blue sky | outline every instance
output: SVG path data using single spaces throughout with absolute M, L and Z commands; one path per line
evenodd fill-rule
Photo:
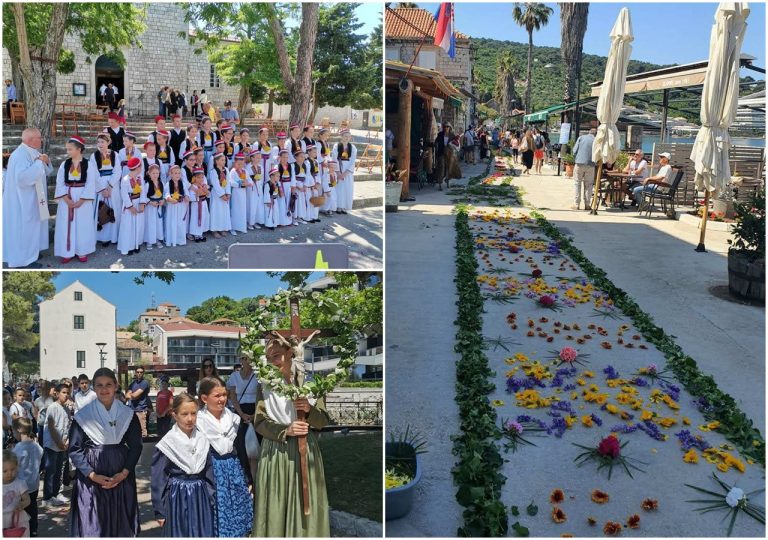
M 178 305 L 184 314 L 189 307 L 201 304 L 206 299 L 217 296 L 228 296 L 235 299 L 273 294 L 280 288 L 288 287 L 277 278 L 271 278 L 262 272 L 248 272 L 226 271 L 216 272 L 180 271 L 175 273 L 175 281 L 170 285 L 153 278 L 146 280 L 144 285 L 136 285 L 132 279 L 140 273 L 127 271 L 115 272 L 100 271 L 98 272 L 62 272 L 54 280 L 57 292 L 77 280 L 117 307 L 117 321 L 119 326 L 125 326 L 151 305 L 151 300 L 153 293 L 157 304 L 167 302 Z M 320 278 L 323 273 L 314 273 L 309 280 Z
M 678 2 L 656 3 L 601 3 L 591 2 L 589 8 L 589 18 L 584 43 L 585 53 L 607 56 L 610 43 L 608 35 L 622 7 L 629 7 L 635 37 L 632 54 L 633 59 L 661 64 L 682 64 L 707 59 L 709 52 L 709 40 L 717 3 L 686 3 Z M 455 29 L 473 37 L 482 37 L 527 43 L 527 32 L 512 21 L 512 3 L 468 3 L 456 2 Z M 763 2 L 749 2 L 751 11 L 742 51 L 757 58 L 754 64 L 765 68 L 765 28 L 766 8 Z M 555 11 L 550 18 L 549 24 L 533 35 L 534 45 L 560 47 L 559 6 L 555 3 L 545 3 Z M 433 13 L 437 10 L 439 3 L 417 3 L 421 7 Z M 760 74 L 752 71 L 742 70 L 742 76 L 750 75 L 754 78 L 765 78 Z
M 355 10 L 358 20 L 365 25 L 357 32 L 367 35 L 369 35 L 377 25 L 381 23 L 383 19 L 383 2 L 369 2 L 367 3 L 363 3 Z

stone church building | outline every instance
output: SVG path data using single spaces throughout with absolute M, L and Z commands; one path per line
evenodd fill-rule
M 158 112 L 157 93 L 163 85 L 186 92 L 188 100 L 194 89 L 199 93 L 203 89 L 217 108 L 222 107 L 225 100 L 231 100 L 236 107 L 239 94 L 239 89 L 220 80 L 213 65 L 209 62 L 205 54 L 194 54 L 195 46 L 179 35 L 190 33 L 189 25 L 185 22 L 183 9 L 178 4 L 164 3 L 147 3 L 146 8 L 146 31 L 138 38 L 143 47 L 132 47 L 122 49 L 126 64 L 123 68 L 104 55 L 95 57 L 86 55 L 75 38 L 70 35 L 65 36 L 63 47 L 74 52 L 76 67 L 74 73 L 57 76 L 57 103 L 96 104 L 99 86 L 110 82 L 117 86 L 119 93 L 117 99 L 126 99 L 126 111 L 128 115 L 154 115 Z M 3 49 L 3 78 L 11 78 L 11 63 L 7 50 Z M 76 95 L 82 92 L 84 85 L 85 95 Z

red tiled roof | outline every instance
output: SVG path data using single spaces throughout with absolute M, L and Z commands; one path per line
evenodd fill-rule
M 236 333 L 246 334 L 248 330 L 245 327 L 235 326 L 224 326 L 218 325 L 202 324 L 190 321 L 188 322 L 183 322 L 171 322 L 157 323 L 156 325 L 164 331 L 180 331 L 189 330 L 212 331 Z
M 385 38 L 416 38 L 421 39 L 425 33 L 434 38 L 436 25 L 436 22 L 432 13 L 424 9 L 418 8 L 396 8 L 385 10 Z M 470 39 L 468 35 L 456 31 L 455 34 L 456 39 Z M 392 13 L 394 11 L 396 15 Z
M 167 306 L 178 307 L 174 304 L 170 303 L 160 303 L 159 306 Z
M 161 312 L 156 310 L 149 310 L 141 314 L 142 316 L 146 315 L 153 316 L 167 317 L 170 316 L 166 313 Z

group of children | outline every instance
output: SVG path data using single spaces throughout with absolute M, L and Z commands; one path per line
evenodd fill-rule
M 330 536 L 328 506 L 322 459 L 316 438 L 309 428 L 321 428 L 329 422 L 322 400 L 289 400 L 260 387 L 253 424 L 262 441 L 255 482 L 243 466 L 235 442 L 242 418 L 227 407 L 229 396 L 224 382 L 216 376 L 206 376 L 199 382 L 198 400 L 185 392 L 173 397 L 169 412 L 174 422 L 154 448 L 151 469 L 151 498 L 155 516 L 162 528 L 162 536 L 189 537 L 298 536 Z M 66 424 L 59 423 L 58 408 L 70 401 L 66 384 L 56 386 L 56 402 L 49 407 L 44 451 L 34 442 L 31 421 L 19 418 L 13 419 L 13 431 L 18 443 L 3 456 L 4 528 L 18 527 L 27 529 L 24 536 L 37 535 L 37 497 L 41 458 L 45 464 L 45 500 L 59 500 L 55 505 L 70 503 L 70 534 L 75 537 L 135 537 L 140 531 L 135 471 L 143 446 L 139 421 L 132 409 L 116 398 L 118 386 L 114 371 L 100 367 L 93 376 L 93 399 L 75 411 Z M 311 515 L 305 516 L 302 510 L 301 471 L 297 437 L 307 436 L 309 445 Z M 60 470 L 68 458 L 75 470 L 71 501 L 62 495 L 50 497 L 60 487 L 52 477 L 49 491 L 48 468 Z M 273 340 L 267 347 L 268 358 L 291 380 L 293 376 L 291 349 Z M 299 420 L 298 412 L 305 414 L 305 420 Z
M 179 114 L 172 117 L 173 127 L 166 128 L 164 116 L 155 117 L 156 127 L 140 151 L 134 134 L 123 129 L 116 114 L 109 113 L 109 126 L 96 138 L 96 151 L 85 159 L 86 141 L 78 136 L 71 136 L 66 145 L 68 157 L 58 169 L 55 194 L 58 205 L 55 228 L 54 253 L 66 264 L 75 257 L 85 263 L 99 241 L 104 246 L 115 243 L 122 255 L 136 254 L 144 243 L 148 248 L 183 245 L 188 241 L 204 242 L 209 231 L 215 239 L 262 228 L 270 229 L 320 222 L 320 215 L 345 214 L 352 209 L 354 190 L 354 168 L 357 151 L 348 129 L 340 131 L 341 141 L 334 144 L 328 142 L 330 131 L 320 129 L 316 140 L 313 126 L 290 125 L 290 134 L 278 133 L 276 145 L 270 142 L 268 128 L 259 129 L 256 141 L 251 142 L 249 129 L 241 128 L 236 143 L 233 128 L 220 119 L 215 130 L 208 116 L 184 129 Z

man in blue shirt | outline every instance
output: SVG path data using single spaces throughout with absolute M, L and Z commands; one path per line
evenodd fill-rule
M 129 401 L 128 405 L 133 409 L 140 423 L 142 436 L 143 438 L 147 438 L 147 420 L 151 405 L 149 394 L 150 389 L 149 384 L 144 378 L 144 367 L 137 367 L 135 371 L 135 377 L 124 396 Z
M 239 124 L 240 118 L 237 110 L 233 109 L 231 101 L 226 101 L 224 110 L 221 111 L 221 118 L 227 121 L 228 124 L 233 126 Z
M 573 149 L 573 154 L 575 159 L 574 178 L 574 205 L 570 208 L 578 211 L 580 203 L 582 183 L 584 187 L 585 209 L 590 210 L 592 201 L 595 178 L 595 164 L 592 160 L 592 150 L 597 130 L 593 128 L 586 134 L 579 137 Z
M 7 79 L 5 82 L 6 86 L 7 108 L 7 119 L 10 119 L 11 107 L 11 103 L 17 101 L 17 95 L 16 88 L 11 79 Z

